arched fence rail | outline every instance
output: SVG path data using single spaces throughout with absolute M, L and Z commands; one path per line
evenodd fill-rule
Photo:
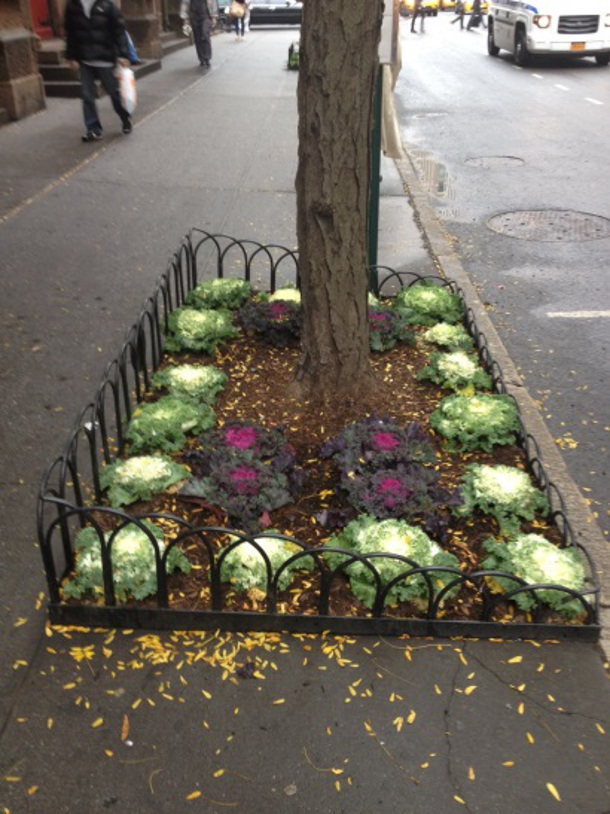
M 48 465 L 41 482 L 37 507 L 38 537 L 48 585 L 50 620 L 59 624 L 158 629 L 206 629 L 349 633 L 353 634 L 492 637 L 509 638 L 560 638 L 595 641 L 599 638 L 599 590 L 594 564 L 588 552 L 577 542 L 561 494 L 546 472 L 538 444 L 522 421 L 518 440 L 533 480 L 546 493 L 551 509 L 550 515 L 561 536 L 562 546 L 579 549 L 587 570 L 586 589 L 580 593 L 554 584 L 529 584 L 511 574 L 494 571 L 468 572 L 443 566 L 424 566 L 398 555 L 376 553 L 365 556 L 328 547 L 312 549 L 297 540 L 289 539 L 298 550 L 275 574 L 268 557 L 252 536 L 218 526 L 195 527 L 176 515 L 153 514 L 136 516 L 104 505 L 99 471 L 122 455 L 125 448 L 125 427 L 149 388 L 152 374 L 161 366 L 169 315 L 184 303 L 190 291 L 204 279 L 232 277 L 248 280 L 258 289 L 273 291 L 286 282 L 299 283 L 297 250 L 236 239 L 193 229 L 182 241 L 115 357 L 108 365 L 92 401 L 78 415 L 61 454 Z M 155 559 L 157 594 L 143 602 L 118 602 L 115 594 L 111 553 L 117 532 L 132 522 L 146 534 Z M 222 564 L 230 551 L 246 543 L 255 547 L 264 561 L 267 574 L 266 600 L 261 610 L 236 611 L 228 604 L 221 577 Z M 495 392 L 507 394 L 500 367 L 493 358 L 485 334 L 476 327 L 475 316 L 460 288 L 450 280 L 378 267 L 369 270 L 373 288 L 382 297 L 422 281 L 448 287 L 464 304 L 464 325 L 473 339 L 482 365 L 492 378 Z M 74 536 L 86 526 L 96 530 L 100 543 L 104 594 L 95 601 L 63 598 L 60 585 L 75 563 Z M 187 541 L 198 548 L 204 562 L 200 574 L 208 588 L 208 598 L 201 608 L 184 610 L 173 601 L 165 565 L 171 549 Z M 350 566 L 356 564 L 369 574 L 375 597 L 370 610 L 359 615 L 341 615 L 333 611 L 333 588 L 349 574 Z M 305 565 L 318 593 L 307 613 L 283 612 L 279 582 L 286 569 L 301 562 Z M 425 586 L 425 599 L 419 603 L 417 615 L 401 616 L 386 607 L 386 598 L 393 587 L 416 579 Z M 577 624 L 563 623 L 550 616 L 540 592 L 556 590 L 583 607 Z M 181 530 L 163 550 L 144 522 L 157 519 L 172 521 Z M 374 563 L 381 558 L 401 561 L 405 568 L 385 585 Z M 469 619 L 451 618 L 446 608 L 455 595 L 469 600 L 471 612 Z M 528 597 L 529 613 L 507 623 L 507 606 L 516 596 Z M 512 587 L 503 594 L 492 594 L 488 586 L 489 580 L 499 578 Z M 345 556 L 340 564 L 331 569 L 325 556 L 330 550 Z M 219 552 L 214 539 L 231 539 L 231 545 Z M 112 524 L 110 536 L 102 518 Z M 446 582 L 436 579 L 441 571 Z

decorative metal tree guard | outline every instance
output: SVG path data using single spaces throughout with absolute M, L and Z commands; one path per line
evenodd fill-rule
M 125 427 L 151 384 L 151 376 L 161 364 L 169 314 L 184 303 L 189 292 L 205 278 L 243 278 L 262 290 L 274 291 L 282 283 L 299 281 L 297 250 L 193 230 L 184 239 L 134 325 L 130 329 L 116 358 L 108 365 L 94 398 L 79 414 L 62 453 L 50 463 L 42 478 L 37 507 L 38 534 L 49 590 L 48 614 L 52 623 L 113 627 L 160 629 L 218 629 L 244 631 L 334 632 L 338 634 L 355 634 L 524 638 L 560 638 L 597 641 L 599 634 L 599 589 L 593 562 L 584 547 L 577 543 L 568 519 L 563 498 L 546 473 L 538 444 L 522 423 L 518 442 L 524 453 L 530 474 L 547 496 L 551 507 L 550 518 L 561 533 L 563 547 L 574 546 L 581 552 L 587 571 L 587 589 L 581 593 L 555 584 L 529 585 L 517 576 L 497 571 L 467 572 L 442 566 L 421 566 L 404 556 L 384 554 L 363 555 L 326 547 L 312 549 L 297 540 L 289 540 L 300 549 L 275 574 L 267 555 L 252 536 L 218 526 L 194 527 L 179 516 L 155 513 L 137 516 L 105 506 L 99 476 L 101 467 L 112 463 L 125 452 Z M 118 531 L 132 523 L 148 536 L 156 560 L 157 595 L 143 602 L 117 602 L 113 580 L 111 550 Z M 265 562 L 268 579 L 264 611 L 238 611 L 228 607 L 222 591 L 221 566 L 229 550 L 248 543 L 256 548 Z M 210 596 L 206 609 L 181 609 L 172 606 L 165 566 L 171 547 L 195 541 L 205 555 Z M 74 537 L 78 530 L 88 526 L 96 528 L 100 541 L 104 589 L 103 601 L 66 599 L 61 592 L 61 583 L 75 565 Z M 464 323 L 474 340 L 479 356 L 498 393 L 507 394 L 499 364 L 493 359 L 484 334 L 478 330 L 462 291 L 451 281 L 378 267 L 371 270 L 371 284 L 376 293 L 387 295 L 426 279 L 459 295 L 465 307 Z M 335 615 L 332 611 L 332 587 L 345 579 L 346 569 L 355 561 L 368 570 L 377 592 L 372 612 L 362 616 Z M 279 581 L 286 568 L 299 561 L 309 564 L 317 584 L 316 613 L 281 612 L 278 606 Z M 384 609 L 385 598 L 398 581 L 421 578 L 427 586 L 426 607 L 420 618 L 402 618 Z M 549 623 L 538 591 L 556 590 L 581 603 L 584 617 L 576 624 Z M 443 602 L 455 588 L 480 599 L 477 619 L 453 619 L 444 617 Z M 528 594 L 535 604 L 527 622 L 498 622 L 494 616 L 500 606 L 520 594 Z M 163 551 L 143 520 L 171 520 L 180 530 Z M 384 586 L 374 563 L 380 557 L 404 562 L 403 573 Z M 507 580 L 515 587 L 506 593 L 492 594 L 487 587 L 487 578 Z M 330 550 L 346 554 L 342 564 L 331 571 L 323 555 Z M 440 571 L 452 577 L 439 591 L 434 584 L 434 574 Z M 221 552 L 214 541 L 228 535 L 235 541 Z

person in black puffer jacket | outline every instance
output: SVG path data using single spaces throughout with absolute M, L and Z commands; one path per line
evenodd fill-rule
M 127 135 L 132 131 L 131 117 L 122 105 L 117 81 L 114 71 L 117 60 L 126 68 L 129 64 L 129 54 L 124 19 L 112 0 L 68 0 L 65 11 L 66 55 L 74 71 L 80 70 L 81 90 L 86 131 L 82 138 L 84 142 L 96 141 L 102 138 L 102 128 L 97 111 L 95 82 L 98 78 L 110 97 L 114 109 L 121 119 L 123 133 Z

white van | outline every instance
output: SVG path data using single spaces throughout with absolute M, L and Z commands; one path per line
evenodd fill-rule
M 610 0 L 534 0 L 528 3 L 517 0 L 493 0 L 489 3 L 488 24 L 488 53 L 495 57 L 501 49 L 512 52 L 517 65 L 525 66 L 532 55 L 559 55 L 579 57 L 594 57 L 599 65 L 608 65 L 610 61 Z

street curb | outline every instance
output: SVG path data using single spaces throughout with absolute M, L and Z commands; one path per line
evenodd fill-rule
M 414 166 L 405 147 L 405 158 L 395 159 L 395 164 L 400 175 L 428 250 L 441 275 L 454 281 L 462 290 L 468 304 L 472 309 L 477 327 L 483 333 L 492 356 L 501 369 L 506 390 L 518 403 L 526 429 L 537 440 L 545 468 L 565 501 L 567 516 L 578 542 L 584 546 L 594 561 L 601 590 L 600 623 L 602 627 L 599 643 L 606 659 L 610 659 L 610 548 L 577 485 L 569 474 L 565 463 L 544 421 L 536 404 L 527 391 L 520 376 L 490 318 L 470 278 L 464 269 L 439 218 L 429 202 L 427 193 L 422 188 Z

